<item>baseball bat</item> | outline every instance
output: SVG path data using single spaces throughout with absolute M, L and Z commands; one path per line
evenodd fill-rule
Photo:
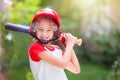
M 14 24 L 10 23 L 6 23 L 5 26 L 6 29 L 9 30 L 13 31 L 18 32 L 26 33 L 31 35 L 31 32 L 29 31 L 29 27 L 21 25 Z M 79 38 L 76 42 L 76 43 L 79 47 L 82 43 L 82 40 L 80 39 Z M 63 37 L 62 35 L 61 37 Z
M 26 33 L 30 34 L 29 27 L 27 27 L 22 25 L 18 25 L 10 23 L 6 23 L 5 26 L 6 29 L 9 30 L 19 32 Z

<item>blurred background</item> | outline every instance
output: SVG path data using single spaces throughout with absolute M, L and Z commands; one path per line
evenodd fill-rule
M 58 13 L 61 19 L 61 26 L 63 31 L 65 32 L 69 32 L 76 36 L 83 39 L 83 43 L 81 47 L 76 46 L 74 47 L 77 57 L 78 57 L 81 68 L 81 73 L 76 75 L 71 73 L 68 71 L 66 71 L 67 77 L 68 75 L 69 80 L 120 80 L 120 27 L 120 0 L 0 0 L 0 80 L 34 80 L 33 76 L 30 70 L 28 56 L 27 50 L 29 46 L 33 41 L 31 37 L 27 34 L 19 33 L 6 30 L 4 26 L 6 22 L 7 23 L 21 24 L 22 25 L 29 26 L 30 23 L 34 15 L 38 10 L 43 8 L 48 7 L 55 9 Z

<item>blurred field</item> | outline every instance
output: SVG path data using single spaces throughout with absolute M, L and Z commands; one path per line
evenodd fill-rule
M 76 75 L 68 72 L 69 71 L 66 71 L 69 78 L 69 80 L 107 80 L 108 76 L 110 73 L 110 69 L 108 69 L 99 65 L 96 65 L 88 62 L 86 63 L 82 63 L 81 66 L 81 73 Z
M 8 22 L 16 24 L 21 24 L 29 26 L 30 23 L 33 16 L 36 11 L 42 8 L 49 7 L 50 7 L 56 10 L 59 14 L 61 18 L 61 25 L 63 32 L 69 32 L 76 36 L 77 37 L 82 38 L 83 42 L 82 46 L 78 47 L 75 46 L 76 53 L 80 63 L 81 67 L 81 73 L 76 75 L 77 74 L 73 74 L 68 71 L 66 71 L 69 80 L 120 80 L 120 59 L 118 60 L 116 64 L 113 64 L 119 55 L 120 58 L 120 45 L 119 46 L 120 38 L 120 23 L 119 25 L 120 17 L 120 9 L 118 9 L 120 6 L 120 0 L 89 0 L 91 1 L 85 0 L 58 0 L 46 0 L 35 0 L 37 1 L 29 0 L 3 0 L 1 1 L 0 2 L 0 19 L 1 17 L 0 24 L 0 74 L 1 74 L 10 80 L 34 80 L 34 79 L 29 67 L 28 57 L 27 50 L 32 41 L 31 37 L 26 34 L 13 32 L 9 31 L 4 28 L 4 24 Z M 112 76 L 110 77 L 111 72 Z

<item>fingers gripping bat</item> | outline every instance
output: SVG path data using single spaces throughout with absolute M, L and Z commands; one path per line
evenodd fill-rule
M 31 35 L 31 33 L 29 29 L 29 27 L 21 25 L 14 24 L 10 23 L 6 23 L 5 26 L 6 29 L 9 30 L 13 31 L 18 32 L 26 33 Z M 79 47 L 82 43 L 82 40 L 81 39 L 77 39 L 76 43 Z M 60 37 L 60 40 L 63 39 L 61 37 L 65 37 L 63 36 Z

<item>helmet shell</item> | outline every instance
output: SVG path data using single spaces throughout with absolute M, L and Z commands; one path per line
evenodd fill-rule
M 58 27 L 60 26 L 60 18 L 56 11 L 52 9 L 48 8 L 47 8 L 40 10 L 35 14 L 33 18 L 32 23 L 36 20 L 39 18 L 37 17 L 44 16 L 49 16 L 53 18 L 57 23 Z

